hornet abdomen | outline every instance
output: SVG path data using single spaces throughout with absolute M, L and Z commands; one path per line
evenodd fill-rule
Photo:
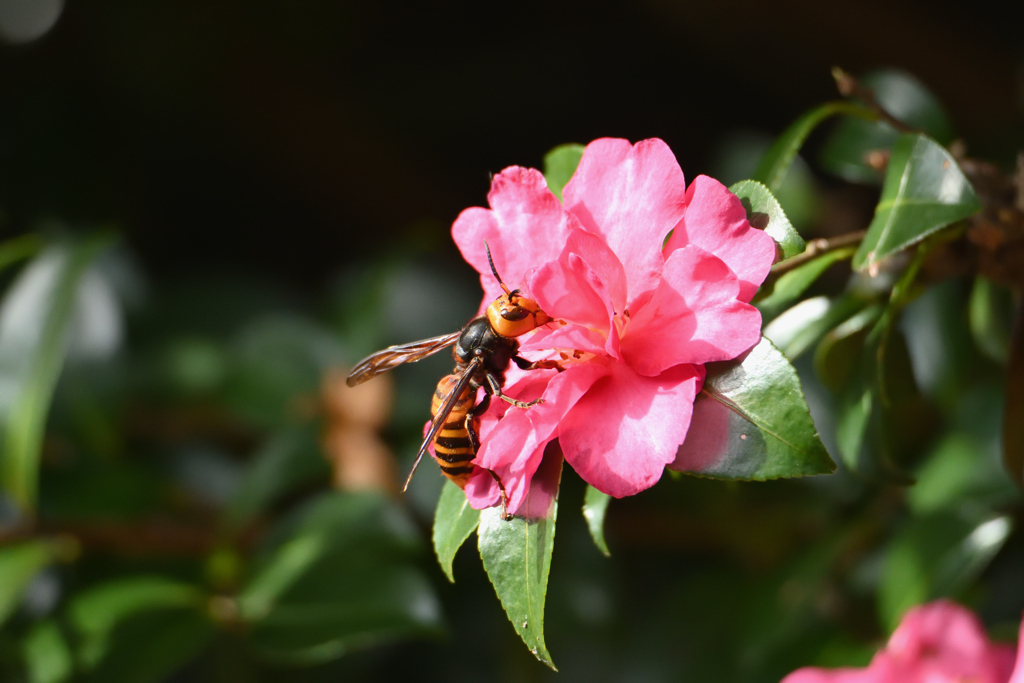
M 476 400 L 476 387 L 467 386 L 459 396 L 434 439 L 434 457 L 445 476 L 461 488 L 464 488 L 474 468 L 472 461 L 476 454 L 475 432 L 472 413 Z M 461 378 L 458 374 L 444 376 L 438 384 L 432 399 L 431 414 L 436 415 L 444 401 L 455 388 Z

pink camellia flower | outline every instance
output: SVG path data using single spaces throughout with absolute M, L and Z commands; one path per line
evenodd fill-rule
M 524 411 L 498 402 L 481 421 L 481 450 L 473 462 L 499 475 L 509 495 L 509 510 L 515 513 L 523 502 L 548 444 L 556 438 L 566 461 L 591 485 L 615 497 L 632 495 L 653 485 L 676 456 L 689 428 L 695 397 L 702 387 L 706 362 L 733 359 L 750 349 L 760 339 L 761 317 L 750 301 L 777 256 L 773 238 L 750 225 L 740 200 L 716 180 L 700 175 L 687 187 L 678 163 L 665 143 L 654 138 L 633 145 L 622 139 L 600 139 L 589 144 L 573 177 L 564 189 L 564 206 L 548 189 L 540 171 L 512 166 L 493 178 L 488 208 L 464 210 L 453 226 L 453 237 L 467 261 L 479 271 L 484 292 L 481 311 L 501 292 L 487 263 L 484 242 L 488 242 L 498 271 L 510 288 L 520 288 L 560 324 L 551 324 L 520 340 L 525 358 L 560 358 L 565 371 L 509 369 L 505 392 L 524 401 L 543 396 L 544 402 Z M 500 494 L 487 472 L 477 472 L 465 489 L 474 507 L 494 506 Z
M 989 641 L 981 624 L 972 612 L 952 602 L 942 600 L 909 610 L 885 648 L 876 654 L 867 669 L 834 669 L 804 668 L 788 675 L 781 683 L 1024 683 L 1024 624 L 1021 631 L 1021 645 L 1014 664 L 1014 649 L 1011 645 L 994 644 Z

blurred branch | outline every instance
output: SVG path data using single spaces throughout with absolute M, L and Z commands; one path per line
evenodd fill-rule
M 777 276 L 801 266 L 826 253 L 839 249 L 860 244 L 866 233 L 866 229 L 829 238 L 820 238 L 809 241 L 804 251 L 771 267 L 770 275 Z
M 870 109 L 878 114 L 880 118 L 897 130 L 904 133 L 915 133 L 922 132 L 905 123 L 888 112 L 876 99 L 872 90 L 862 84 L 854 77 L 839 67 L 833 67 L 832 75 L 836 82 L 837 88 L 844 97 L 854 97 L 861 100 Z
M 13 543 L 42 536 L 50 536 L 72 539 L 86 552 L 98 552 L 130 557 L 204 557 L 225 542 L 215 523 L 205 520 L 198 520 L 195 526 L 160 520 L 151 520 L 138 523 L 100 522 L 83 522 L 67 520 L 42 520 L 33 526 L 10 527 L 0 529 L 0 547 Z M 256 528 L 234 539 L 244 550 L 252 547 L 258 535 Z
M 949 149 L 982 201 L 983 209 L 969 218 L 963 238 L 951 243 L 940 245 L 934 250 L 925 266 L 927 273 L 925 281 L 931 282 L 959 275 L 981 275 L 1002 286 L 1018 292 L 1024 291 L 1024 212 L 1019 205 L 1024 185 L 1024 172 L 1019 164 L 1014 173 L 1006 173 L 995 164 L 967 157 L 963 143 L 954 143 Z

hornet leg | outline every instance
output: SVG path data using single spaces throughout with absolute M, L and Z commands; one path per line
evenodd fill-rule
M 479 438 L 475 426 L 475 418 L 486 411 L 489 406 L 491 395 L 486 392 L 484 398 L 466 415 L 465 422 L 465 427 L 468 433 L 474 454 L 478 452 L 480 445 Z M 501 515 L 503 520 L 508 521 L 512 519 L 512 516 L 507 513 L 508 497 L 503 484 L 497 474 L 492 471 L 487 470 L 498 484 L 501 495 Z
M 529 402 L 523 402 L 512 398 L 505 395 L 502 391 L 501 385 L 498 381 L 492 374 L 488 373 L 486 377 L 489 393 L 494 395 L 510 404 L 519 408 L 525 409 L 537 404 L 543 403 L 543 399 L 539 398 Z

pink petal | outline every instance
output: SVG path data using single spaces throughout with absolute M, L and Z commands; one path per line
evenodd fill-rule
M 739 283 L 729 267 L 717 257 L 691 244 L 671 253 L 665 264 L 664 277 L 648 302 L 632 316 L 621 343 L 622 355 L 634 370 L 648 376 L 655 376 L 670 367 L 683 363 L 698 364 L 736 358 L 760 340 L 761 314 L 751 305 L 738 301 Z
M 1024 620 L 1022 623 L 1019 635 L 1016 664 L 1010 679 L 1007 683 L 1024 683 Z
M 667 235 L 683 217 L 686 193 L 684 176 L 672 152 L 663 141 L 656 139 L 645 140 L 633 146 L 627 140 L 603 138 L 589 144 L 573 177 L 564 189 L 565 208 L 578 218 L 586 230 L 602 237 L 624 266 L 628 295 L 627 307 L 655 286 L 663 261 L 661 248 Z
M 545 402 L 527 409 L 509 408 L 503 417 L 482 439 L 483 445 L 473 462 L 497 474 L 504 485 L 509 499 L 508 512 L 516 513 L 529 492 L 530 482 L 542 460 L 545 447 L 556 435 L 556 430 L 565 415 L 598 379 L 608 371 L 601 363 L 578 363 L 561 372 L 550 370 L 531 371 L 531 378 L 520 385 L 521 390 L 514 392 L 510 388 L 507 393 L 520 400 L 527 401 L 540 397 L 542 391 Z
M 971 611 L 949 600 L 939 600 L 932 603 L 916 607 L 908 611 L 888 642 L 887 651 L 902 659 L 913 660 L 937 654 L 957 658 L 980 658 L 988 647 L 989 642 L 981 623 Z
M 500 505 L 500 489 L 495 479 L 489 471 L 478 467 L 470 476 L 464 490 L 468 501 L 473 509 L 483 509 Z
M 506 380 L 503 390 L 507 395 L 523 400 L 531 400 L 540 396 L 550 379 L 555 375 L 556 371 L 522 371 L 512 364 L 506 372 Z M 491 471 L 479 465 L 479 453 L 475 461 L 478 466 L 471 476 L 465 488 L 466 496 L 473 508 L 482 509 L 500 504 L 500 488 Z M 480 419 L 479 436 L 484 445 L 491 443 L 496 429 L 504 420 L 504 416 L 510 411 L 523 412 L 504 401 L 492 398 L 490 407 Z M 521 430 L 517 433 L 513 430 L 503 436 L 500 431 L 497 436 L 500 443 L 513 452 L 520 452 L 530 430 Z M 508 439 L 517 439 L 519 444 L 518 450 Z
M 599 331 L 606 335 L 610 330 L 613 313 L 610 294 L 598 275 L 579 255 L 569 253 L 558 260 L 546 263 L 536 269 L 529 278 L 530 292 L 544 311 L 554 318 L 582 325 Z
M 518 516 L 529 518 L 543 518 L 549 516 L 558 494 L 562 468 L 563 457 L 557 441 L 552 441 L 547 444 L 540 464 L 530 482 L 528 491 L 522 502 L 515 511 Z
M 626 307 L 627 285 L 624 267 L 616 254 L 600 236 L 576 228 L 571 230 L 559 260 L 564 260 L 568 254 L 576 254 L 587 264 L 610 298 L 613 313 L 622 313 Z
M 910 671 L 915 671 L 921 681 L 945 678 L 949 680 L 974 680 L 980 683 L 1002 683 L 1009 678 L 1013 655 L 1012 650 L 1004 646 L 991 644 L 980 621 L 970 610 L 947 600 L 940 600 L 932 603 L 914 608 L 907 613 L 890 639 L 886 651 Z
M 800 669 L 786 676 L 781 683 L 880 683 L 884 680 L 865 669 L 854 669 L 850 668 L 836 669 L 826 669 L 809 667 Z
M 683 442 L 688 429 L 699 378 L 697 368 L 687 365 L 677 366 L 656 377 L 641 376 L 622 363 L 610 363 L 608 374 L 595 383 L 564 418 L 559 429 L 559 440 L 566 459 L 584 480 L 604 492 L 616 497 L 632 495 L 651 486 L 659 480 L 665 466 L 673 461 L 679 444 Z
M 686 207 L 681 224 L 676 227 L 665 248 L 666 255 L 687 245 L 696 245 L 722 259 L 738 277 L 740 282 L 740 301 L 749 302 L 767 275 L 776 257 L 775 241 L 763 231 L 752 227 L 749 223 L 742 202 L 717 180 L 701 175 L 692 182 L 686 193 Z
M 526 273 L 539 264 L 557 259 L 566 242 L 570 225 L 577 225 L 576 219 L 567 214 L 558 200 L 548 189 L 542 174 L 534 169 L 511 166 L 494 177 L 488 197 L 491 209 L 471 208 L 462 212 L 453 224 L 452 235 L 466 261 L 479 272 L 484 294 L 481 312 L 501 293 L 500 287 L 491 273 L 483 240 L 488 242 L 496 268 L 510 289 L 525 287 Z
M 570 324 L 552 329 L 543 328 L 521 344 L 520 351 L 526 353 L 536 350 L 547 349 L 563 349 L 568 351 L 575 350 L 601 355 L 605 355 L 606 351 L 607 337 L 594 329 L 574 324 Z

